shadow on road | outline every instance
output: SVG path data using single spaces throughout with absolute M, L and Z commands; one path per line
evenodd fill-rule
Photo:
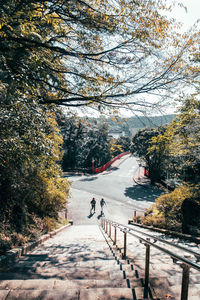
M 112 171 L 120 169 L 119 168 L 115 166 L 110 166 L 107 170 Z
M 160 196 L 163 192 L 163 191 L 155 187 L 147 185 L 142 185 L 144 186 L 138 185 L 137 185 L 130 187 L 126 188 L 124 194 L 125 196 L 138 201 L 145 201 L 154 202 L 156 198 Z
M 101 175 L 105 175 L 110 174 L 110 173 L 119 169 L 118 167 L 111 167 L 113 166 L 110 167 L 104 171 Z
M 78 181 L 84 181 L 82 182 L 87 181 L 93 181 L 97 179 L 99 177 L 96 176 L 94 177 L 90 177 L 81 179 Z
M 92 214 L 91 212 L 88 216 L 88 218 L 92 218 L 95 213 L 94 211 Z
M 100 213 L 97 217 L 98 220 L 106 215 L 103 214 L 105 213 Z
M 65 178 L 72 177 L 81 177 L 84 175 L 81 173 L 73 173 L 67 172 L 69 173 L 64 172 L 64 176 Z

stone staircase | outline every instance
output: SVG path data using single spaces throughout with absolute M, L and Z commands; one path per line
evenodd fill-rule
M 1 270 L 0 275 L 0 300 L 11 300 L 15 299 L 26 300 L 38 299 L 53 300 L 76 300 L 80 299 L 82 300 L 137 299 L 144 299 L 144 294 L 143 283 L 133 265 L 129 260 L 122 260 L 114 249 L 110 245 L 98 225 L 78 225 L 72 226 L 50 239 L 46 241 L 39 247 L 30 253 L 23 256 L 8 269 Z

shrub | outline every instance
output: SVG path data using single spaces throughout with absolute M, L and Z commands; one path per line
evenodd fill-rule
M 187 229 L 187 233 L 198 232 L 199 228 L 200 208 L 200 202 L 199 198 L 200 188 L 198 185 L 193 185 L 185 184 L 175 189 L 173 192 L 162 195 L 156 199 L 155 203 L 150 208 L 146 210 L 144 218 L 140 218 L 140 222 L 146 225 L 150 225 L 171 230 L 182 230 L 186 233 L 185 228 Z M 187 216 L 185 217 L 183 213 L 183 203 L 187 203 L 189 207 Z M 194 214 L 194 208 L 196 209 Z
M 143 223 L 143 216 L 142 215 L 138 215 L 135 217 L 133 217 L 133 221 L 139 224 Z
M 45 217 L 43 221 L 44 229 L 45 232 L 47 233 L 55 229 L 56 229 L 57 223 L 55 219 L 54 218 L 46 217 Z
M 160 228 L 164 228 L 165 226 L 165 218 L 161 215 L 146 215 L 148 216 L 144 217 L 143 223 L 144 225 L 153 226 Z
M 68 221 L 64 219 L 60 218 L 57 219 L 49 217 L 41 218 L 34 214 L 29 214 L 28 217 L 28 226 L 24 232 L 23 233 L 19 233 L 15 231 L 11 228 L 10 224 L 2 224 L 5 226 L 0 226 L 0 255 L 6 254 L 5 253 L 5 252 L 13 248 L 24 245 L 25 243 L 33 241 L 40 237 L 42 235 L 55 229 L 65 225 L 69 222 Z
M 11 239 L 10 237 L 4 234 L 0 234 L 0 255 L 3 255 L 6 251 L 10 249 L 12 244 Z
M 156 200 L 155 205 L 155 209 L 157 209 L 158 213 L 162 215 L 165 220 L 165 225 L 168 229 L 172 229 L 175 230 L 180 228 L 182 223 L 182 213 L 181 208 L 183 201 L 187 198 L 192 196 L 191 190 L 189 186 L 187 185 L 183 185 L 183 186 L 176 188 L 173 192 L 162 195 L 158 198 Z
M 12 243 L 11 248 L 24 245 L 28 240 L 28 237 L 25 236 L 19 233 L 13 232 L 11 235 L 11 239 Z

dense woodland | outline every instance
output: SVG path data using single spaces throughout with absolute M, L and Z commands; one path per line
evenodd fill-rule
M 109 113 L 117 115 L 121 108 L 130 109 L 135 115 L 139 111 L 148 115 L 148 111 L 156 108 L 160 111 L 166 100 L 171 101 L 175 92 L 180 91 L 179 100 L 187 116 L 192 98 L 183 93 L 190 87 L 189 92 L 199 94 L 199 33 L 194 27 L 188 32 L 182 33 L 178 32 L 179 26 L 174 20 L 165 17 L 165 13 L 173 10 L 173 5 L 164 0 L 133 1 L 129 0 L 92 0 L 88 1 L 70 0 L 51 0 L 47 1 L 31 0 L 0 0 L 0 7 L 0 189 L 0 248 L 2 252 L 11 247 L 22 244 L 55 227 L 59 219 L 59 212 L 66 207 L 70 189 L 70 184 L 63 176 L 62 166 L 84 167 L 88 168 L 93 157 L 100 164 L 122 149 L 118 141 L 107 141 L 107 129 L 105 125 L 95 126 L 95 130 L 71 117 L 71 110 L 89 109 L 102 115 Z M 175 157 L 183 162 L 185 174 L 190 170 L 190 178 L 194 177 L 198 159 L 198 141 L 196 137 L 198 130 L 198 118 L 193 125 L 194 120 L 182 118 L 171 125 L 170 130 L 166 129 L 166 134 L 172 131 L 181 154 Z M 175 155 L 172 151 L 174 145 L 170 144 L 165 153 L 170 152 L 170 169 Z M 65 125 L 59 115 L 64 106 L 67 117 Z M 154 136 L 161 139 L 159 148 L 169 136 L 162 132 L 162 136 Z M 189 152 L 192 143 L 192 159 L 188 160 Z M 157 151 L 157 139 L 151 151 Z M 81 135 L 85 136 L 87 131 L 89 139 L 80 139 Z M 193 130 L 190 136 L 188 132 L 190 123 Z M 72 156 L 72 152 L 76 152 L 76 159 Z M 108 150 L 103 157 L 102 151 Z M 84 159 L 80 156 L 83 149 Z M 98 143 L 101 138 L 104 143 Z M 80 140 L 77 143 L 74 137 Z M 194 108 L 195 114 L 198 108 Z
M 163 127 L 151 128 L 141 130 L 133 137 L 131 147 L 131 152 L 141 158 L 142 164 L 147 168 L 152 184 L 159 183 L 166 188 L 166 193 L 158 198 L 153 206 L 148 210 L 147 215 L 142 221 L 146 224 L 171 229 L 176 231 L 180 230 L 184 233 L 188 233 L 196 235 L 200 235 L 200 179 L 200 107 L 199 102 L 196 97 L 191 97 L 184 100 L 178 116 L 169 124 Z
M 69 118 L 62 114 L 60 114 L 57 119 L 60 126 L 63 139 L 63 150 L 62 167 L 64 171 L 74 170 L 75 171 L 81 171 L 89 173 L 93 172 L 92 171 L 92 161 L 95 167 L 98 167 L 103 165 L 114 157 L 123 152 L 129 151 L 130 147 L 130 137 L 120 137 L 116 139 L 109 137 L 108 123 L 103 122 L 99 119 L 90 119 L 90 120 L 73 116 Z

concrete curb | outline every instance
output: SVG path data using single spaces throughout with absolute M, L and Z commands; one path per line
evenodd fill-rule
M 32 242 L 28 243 L 21 247 L 17 248 L 7 251 L 5 255 L 1 255 L 0 258 L 0 267 L 7 267 L 9 264 L 14 262 L 22 256 L 26 254 L 30 251 L 32 250 L 43 243 L 45 241 L 50 238 L 51 238 L 60 232 L 64 230 L 70 226 L 73 225 L 73 221 L 69 221 L 69 224 L 63 226 L 49 233 L 42 236 L 36 240 Z
M 166 229 L 156 228 L 158 227 L 149 226 L 137 223 L 136 223 L 132 220 L 128 220 L 128 224 L 131 225 L 137 226 L 143 228 L 158 232 L 175 237 L 176 237 L 193 242 L 199 244 L 200 244 L 200 238 L 192 236 L 192 235 L 180 233 L 179 232 L 171 231 Z

